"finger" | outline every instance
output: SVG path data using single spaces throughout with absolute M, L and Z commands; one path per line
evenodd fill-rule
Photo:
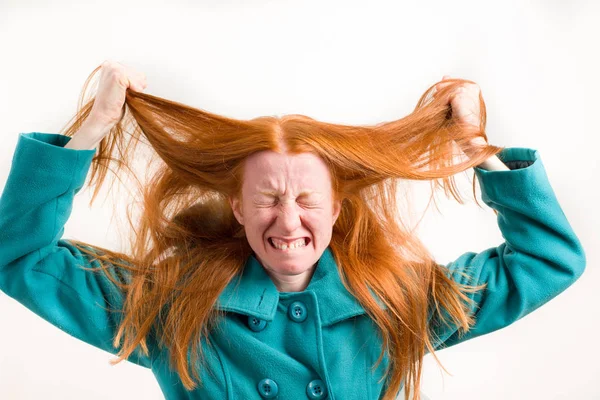
M 440 87 L 441 88 L 449 84 L 449 82 L 441 82 L 443 83 L 439 83 Z M 450 76 L 448 75 L 444 75 L 442 79 L 442 81 L 444 81 L 450 78 Z
M 144 73 L 136 70 L 131 67 L 127 67 L 126 74 L 128 78 L 131 88 L 135 91 L 140 92 L 144 90 L 147 85 L 146 76 Z
M 450 84 L 449 82 L 440 82 L 435 85 L 435 89 L 439 91 L 440 90 L 444 87 Z
M 123 72 L 130 77 L 134 78 L 135 79 L 145 77 L 144 73 L 138 70 L 133 67 L 124 65 L 121 64 L 123 68 Z
M 146 87 L 145 83 L 141 82 L 139 79 L 132 82 L 134 82 L 134 87 L 133 85 L 134 90 L 138 92 L 142 92 L 145 88 Z
M 144 74 L 139 73 L 131 78 L 132 80 L 136 82 L 138 86 L 144 88 L 147 86 L 147 82 L 146 78 Z

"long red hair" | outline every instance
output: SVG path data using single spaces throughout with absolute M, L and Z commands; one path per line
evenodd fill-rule
M 148 94 L 127 90 L 122 119 L 100 143 L 92 163 L 91 185 L 96 185 L 90 204 L 94 202 L 112 161 L 115 175 L 125 170 L 134 176 L 141 198 L 139 216 L 132 221 L 131 212 L 126 212 L 133 231 L 127 252 L 116 252 L 81 241 L 71 240 L 82 251 L 100 262 L 101 269 L 124 292 L 123 316 L 112 345 L 119 350 L 117 364 L 137 350 L 148 353 L 147 337 L 153 334 L 159 346 L 168 346 L 171 364 L 188 390 L 194 389 L 201 381 L 196 367 L 190 371 L 187 354 L 191 350 L 193 365 L 203 360 L 199 337 L 206 339 L 220 316 L 215 305 L 221 291 L 242 269 L 252 250 L 228 203 L 228 196 L 241 195 L 245 159 L 253 153 L 265 150 L 280 152 L 284 144 L 290 153 L 311 152 L 321 157 L 330 168 L 334 196 L 342 201 L 342 209 L 333 229 L 330 246 L 346 287 L 361 303 L 380 330 L 384 346 L 374 368 L 378 366 L 386 351 L 390 360 L 386 374 L 388 386 L 384 399 L 393 399 L 404 380 L 407 400 L 412 388 L 419 388 L 424 354 L 434 353 L 435 337 L 428 319 L 431 312 L 438 323 L 453 324 L 465 333 L 474 323 L 466 293 L 480 290 L 486 286 L 460 285 L 452 279 L 446 267 L 437 263 L 398 212 L 396 185 L 399 179 L 431 181 L 431 200 L 439 187 L 462 203 L 453 175 L 481 163 L 504 148 L 490 145 L 479 147 L 470 144 L 472 139 L 485 134 L 485 105 L 480 95 L 481 123 L 479 127 L 460 124 L 452 117 L 448 99 L 453 89 L 469 80 L 449 79 L 450 84 L 436 92 L 433 84 L 422 96 L 411 114 L 401 119 L 370 126 L 353 126 L 323 122 L 303 115 L 263 116 L 248 120 L 233 119 Z M 72 136 L 88 116 L 94 101 L 92 97 L 86 104 L 81 99 L 77 114 L 62 134 Z M 147 155 L 149 177 L 142 181 L 132 172 L 134 156 Z M 457 162 L 460 147 L 473 153 L 471 158 Z M 369 289 L 387 306 L 387 311 L 379 307 Z M 99 67 L 89 76 L 82 91 L 82 96 Z M 140 143 L 146 144 L 146 153 L 135 152 Z M 114 267 L 127 279 L 114 279 Z M 476 200 L 475 179 L 473 175 L 473 196 Z

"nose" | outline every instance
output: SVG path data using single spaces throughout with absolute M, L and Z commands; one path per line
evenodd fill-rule
M 301 226 L 301 221 L 300 217 L 301 211 L 295 201 L 289 201 L 287 202 L 282 202 L 279 204 L 277 216 L 277 222 L 281 228 L 281 232 L 293 232 L 297 230 L 297 228 Z

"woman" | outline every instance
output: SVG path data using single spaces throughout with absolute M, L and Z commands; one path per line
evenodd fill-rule
M 558 204 L 537 149 L 488 146 L 485 133 L 485 106 L 476 83 L 446 77 L 423 95 L 413 113 L 403 119 L 373 126 L 348 126 L 322 122 L 300 115 L 234 120 L 143 93 L 145 76 L 119 63 L 107 61 L 93 72 L 101 71 L 97 95 L 82 108 L 65 134 L 35 133 L 20 134 L 10 173 L 0 200 L 0 289 L 70 335 L 153 371 L 167 399 L 325 399 L 392 399 L 406 385 L 406 395 L 419 386 L 424 355 L 503 328 L 550 301 L 580 277 L 586 265 L 585 252 Z M 395 184 L 399 178 L 434 181 L 460 201 L 452 176 L 474 166 L 484 202 L 495 211 L 505 242 L 479 253 L 468 252 L 447 265 L 438 264 L 398 215 Z M 142 133 L 161 162 L 147 182 L 138 182 L 144 201 L 128 253 L 119 253 L 62 237 L 75 194 L 82 188 L 92 163 L 92 182 L 99 177 L 94 199 L 105 177 L 109 161 L 117 161 L 118 171 L 130 165 L 134 147 L 124 146 L 127 109 L 136 145 Z M 456 145 L 469 157 L 456 164 L 453 151 Z M 120 158 L 110 157 L 118 149 Z

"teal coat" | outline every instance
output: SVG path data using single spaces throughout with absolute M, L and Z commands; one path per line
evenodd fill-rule
M 213 347 L 202 345 L 210 367 L 201 371 L 203 386 L 192 392 L 186 392 L 178 377 L 168 366 L 168 355 L 150 339 L 150 357 L 135 353 L 127 360 L 152 370 L 167 399 L 339 399 L 379 399 L 386 385 L 378 382 L 387 363 L 387 358 L 373 374 L 369 367 L 377 360 L 381 347 L 380 337 L 361 305 L 343 286 L 331 251 L 328 247 L 319 261 L 309 286 L 302 292 L 279 293 L 254 256 L 250 257 L 241 276 L 233 280 L 220 296 L 219 307 L 227 311 L 224 323 L 212 333 Z M 34 132 L 20 134 L 8 178 L 0 199 L 0 289 L 32 311 L 72 336 L 113 354 L 112 341 L 119 313 L 107 313 L 108 305 L 118 306 L 123 297 L 103 274 L 91 273 L 76 266 L 90 262 L 68 241 L 62 238 L 75 196 L 83 186 L 96 150 L 79 150 L 64 148 L 70 137 L 56 134 Z M 478 253 L 467 252 L 448 265 L 452 271 L 461 271 L 469 264 L 479 283 L 488 282 L 487 290 L 474 296 L 477 325 L 460 339 L 456 329 L 440 328 L 436 349 L 446 348 L 507 326 L 538 308 L 562 292 L 581 276 L 586 264 L 584 250 L 558 203 L 537 150 L 526 148 L 506 148 L 498 156 L 510 167 L 511 171 L 490 171 L 474 168 L 482 190 L 482 200 L 498 212 L 497 221 L 505 242 Z M 459 275 L 452 276 L 463 283 Z

